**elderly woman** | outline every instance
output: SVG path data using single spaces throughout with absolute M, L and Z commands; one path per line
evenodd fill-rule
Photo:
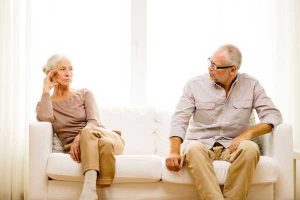
M 70 155 L 74 161 L 81 162 L 84 176 L 84 182 L 80 200 L 91 200 L 98 199 L 96 189 L 96 184 L 97 176 L 99 176 L 99 182 L 101 186 L 108 186 L 112 183 L 115 173 L 115 159 L 114 155 L 122 153 L 124 147 L 124 143 L 119 132 L 115 132 L 105 128 L 100 122 L 98 118 L 98 110 L 92 93 L 86 89 L 75 90 L 70 88 L 73 76 L 73 68 L 69 59 L 61 55 L 55 55 L 50 57 L 46 65 L 43 69 L 46 75 L 44 80 L 42 97 L 37 107 L 37 119 L 41 121 L 46 121 L 51 122 L 58 137 L 64 146 L 64 151 Z M 52 95 L 49 93 L 52 88 L 54 89 Z

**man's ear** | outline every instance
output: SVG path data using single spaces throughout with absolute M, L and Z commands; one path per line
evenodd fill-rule
M 236 66 L 232 67 L 230 72 L 233 73 L 237 73 L 238 69 L 238 68 L 239 67 Z

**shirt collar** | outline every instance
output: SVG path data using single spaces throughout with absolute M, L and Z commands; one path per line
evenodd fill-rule
M 239 74 L 237 73 L 236 77 L 233 79 L 230 85 L 230 88 L 234 86 L 236 84 L 238 77 Z
M 235 86 L 238 81 L 239 77 L 239 73 L 237 73 L 236 77 L 233 79 L 230 85 L 230 88 L 234 86 L 234 84 Z M 221 86 L 212 80 L 211 79 L 212 83 L 216 89 L 222 88 L 222 86 Z

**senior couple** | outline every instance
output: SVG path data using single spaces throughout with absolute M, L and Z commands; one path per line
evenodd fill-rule
M 179 171 L 185 165 L 193 179 L 200 200 L 242 200 L 246 199 L 253 175 L 260 156 L 259 146 L 252 139 L 269 132 L 282 121 L 281 113 L 275 107 L 271 100 L 266 94 L 263 88 L 256 79 L 246 74 L 238 73 L 242 60 L 241 52 L 237 47 L 231 44 L 226 44 L 218 48 L 208 59 L 208 74 L 197 76 L 188 81 L 184 87 L 183 93 L 179 100 L 171 121 L 170 136 L 170 153 L 165 162 L 168 169 L 172 171 Z M 37 107 L 37 120 L 51 122 L 56 133 L 64 146 L 64 151 L 70 154 L 74 161 L 81 162 L 84 176 L 84 182 L 80 200 L 97 200 L 96 183 L 98 177 L 102 187 L 108 186 L 112 183 L 115 173 L 115 155 L 123 153 L 124 143 L 119 132 L 112 131 L 101 124 L 95 100 L 91 91 L 84 89 L 75 90 L 70 88 L 73 76 L 73 67 L 70 60 L 62 55 L 55 55 L 49 58 L 43 69 L 45 73 L 42 95 Z M 212 160 L 224 160 L 231 163 L 223 189 L 221 190 L 212 164 Z M 249 127 L 249 119 L 254 108 L 260 120 L 259 124 Z M 185 145 L 181 145 L 185 141 Z

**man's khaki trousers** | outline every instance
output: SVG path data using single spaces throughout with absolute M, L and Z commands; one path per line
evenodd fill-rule
M 248 140 L 243 140 L 235 151 L 230 154 L 229 149 L 222 146 L 216 146 L 211 149 L 209 149 L 203 144 L 199 142 L 193 142 L 188 145 L 184 153 L 185 159 L 185 163 L 189 172 L 193 179 L 198 193 L 201 200 L 245 200 L 247 196 L 251 183 L 254 171 L 259 160 L 259 148 L 257 144 Z M 222 160 L 230 162 L 231 164 L 228 171 L 227 178 L 224 184 L 223 195 L 218 183 L 212 162 L 214 160 Z
M 89 170 L 96 170 L 99 176 L 97 182 L 101 186 L 109 186 L 113 181 L 115 174 L 115 159 L 114 155 L 121 154 L 124 148 L 124 142 L 119 134 L 111 130 L 103 128 L 98 127 L 94 128 L 86 128 L 81 131 L 80 140 L 81 160 L 83 169 L 83 173 Z

